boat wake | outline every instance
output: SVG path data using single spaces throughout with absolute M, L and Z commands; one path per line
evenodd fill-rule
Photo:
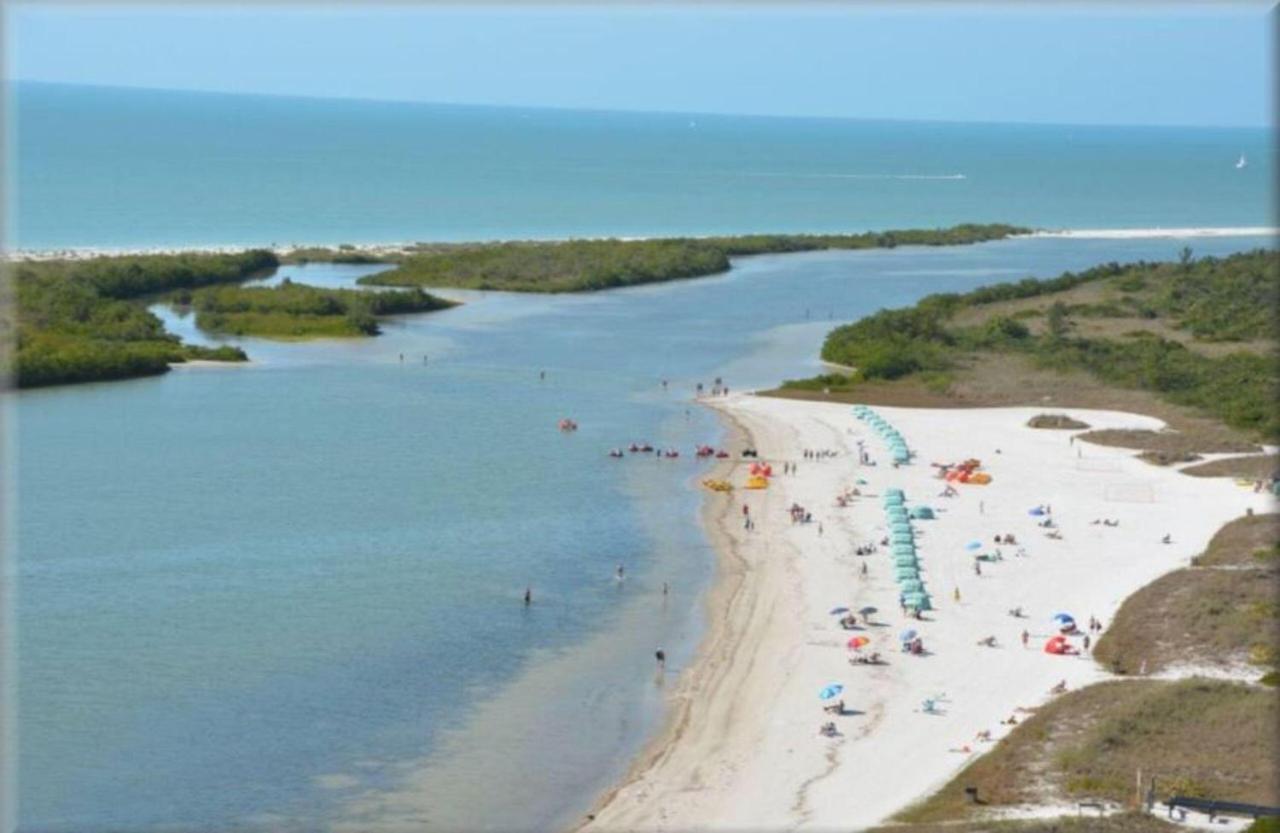
M 826 179 L 873 180 L 908 180 L 951 181 L 966 180 L 967 176 L 963 173 L 947 174 L 921 174 L 907 173 L 901 174 L 879 173 L 836 173 L 770 172 L 741 172 L 735 175 L 763 178 Z

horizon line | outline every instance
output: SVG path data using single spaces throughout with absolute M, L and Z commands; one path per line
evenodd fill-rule
M 36 85 L 159 93 L 178 93 L 255 98 L 292 99 L 319 101 L 365 102 L 375 104 L 394 104 L 481 109 L 502 109 L 690 117 L 694 116 L 759 119 L 858 122 L 878 122 L 1023 126 L 1040 127 L 1190 129 L 1213 130 L 1275 130 L 1276 124 L 1194 124 L 1167 122 L 1142 123 L 952 119 L 947 118 L 759 113 L 716 111 L 676 110 L 570 105 L 468 102 L 341 95 L 211 89 L 99 83 L 29 78 L 4 78 L 5 86 Z

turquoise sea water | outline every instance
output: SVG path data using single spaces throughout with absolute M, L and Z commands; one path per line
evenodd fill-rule
M 815 372 L 818 344 L 831 323 L 937 292 L 1119 260 L 1170 258 L 1179 242 L 1022 239 L 971 247 L 765 256 L 740 260 L 728 275 L 586 296 L 533 297 L 462 293 L 468 304 L 442 313 L 395 319 L 378 339 L 287 344 L 240 340 L 255 361 L 248 367 L 183 368 L 159 378 L 25 392 L 13 399 L 18 424 L 20 817 L 24 831 L 317 830 L 345 821 L 357 829 L 545 829 L 573 820 L 621 773 L 660 717 L 661 696 L 691 655 L 713 562 L 698 526 L 693 445 L 720 437 L 713 419 L 688 401 L 694 383 L 721 374 L 737 388 Z M 299 281 L 343 286 L 370 267 L 316 265 L 282 270 Z M 605 451 L 636 439 L 682 448 L 680 460 L 608 459 Z M 1202 255 L 1253 247 L 1263 239 L 1195 240 Z M 652 652 L 661 645 L 671 654 L 666 677 L 655 675 Z M 569 436 L 554 427 L 567 414 L 582 426 Z M 519 597 L 531 583 L 536 603 L 526 611 Z M 165 312 L 177 332 L 190 323 Z
M 394 241 L 531 237 L 680 235 L 758 231 L 843 231 L 1001 221 L 1048 228 L 1249 227 L 1274 225 L 1269 186 L 1275 175 L 1274 143 L 1267 130 L 1033 126 L 754 118 L 676 114 L 632 114 L 299 99 L 26 84 L 17 84 L 13 95 L 16 203 L 9 242 L 23 248 Z M 1241 153 L 1249 165 L 1234 168 Z

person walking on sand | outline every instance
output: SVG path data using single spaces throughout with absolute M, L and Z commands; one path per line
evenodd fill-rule
M 865 577 L 868 573 L 866 562 L 863 562 L 861 566 L 861 575 Z
M 961 595 L 958 586 L 956 586 L 953 591 L 953 599 L 956 603 L 960 603 Z
M 1029 633 L 1025 628 L 1021 634 L 1021 642 L 1025 650 L 1028 646 L 1029 640 Z
M 1091 643 L 1091 638 L 1087 633 L 1083 639 L 1083 648 L 1085 652 L 1089 651 Z
M 975 575 L 979 577 L 982 575 L 981 564 L 978 560 L 975 559 L 973 564 L 974 570 Z
M 819 522 L 818 527 L 818 535 L 822 537 L 824 529 L 822 522 Z

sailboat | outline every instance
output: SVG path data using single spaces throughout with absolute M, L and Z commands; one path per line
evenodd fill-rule
M 1238 160 L 1235 165 L 1235 169 L 1241 169 L 1245 168 L 1247 164 L 1247 160 L 1245 155 L 1241 154 Z

